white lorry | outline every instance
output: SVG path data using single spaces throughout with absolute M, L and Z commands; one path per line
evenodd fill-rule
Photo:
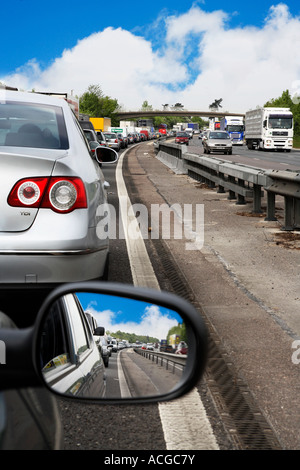
M 220 124 L 220 129 L 227 132 L 230 135 L 233 145 L 243 145 L 244 141 L 244 131 L 245 127 L 244 125 L 244 121 L 242 117 L 228 116 L 226 116 L 221 119 Z
M 293 115 L 289 108 L 283 108 L 268 107 L 264 108 L 259 108 L 246 112 L 245 117 L 245 140 L 246 144 L 249 149 L 260 149 L 269 150 L 282 149 L 289 152 L 292 148 L 293 144 Z

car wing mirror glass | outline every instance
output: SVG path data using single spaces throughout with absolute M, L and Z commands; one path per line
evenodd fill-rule
M 196 385 L 205 367 L 207 342 L 205 325 L 200 315 L 191 305 L 180 298 L 169 294 L 123 286 L 119 286 L 118 290 L 106 283 L 104 288 L 85 289 L 86 287 L 64 292 L 43 308 L 35 340 L 38 372 L 47 387 L 58 394 L 69 397 L 116 402 L 127 400 L 132 401 L 159 401 L 180 396 Z M 104 367 L 103 360 L 96 335 L 105 332 L 110 340 L 120 344 L 118 348 L 113 348 L 108 367 Z M 92 335 L 91 329 L 85 327 L 86 319 L 85 311 L 92 315 L 99 326 Z M 181 354 L 177 353 L 178 345 L 184 341 L 185 347 Z M 127 345 L 121 348 L 123 339 Z
M 103 146 L 98 146 L 96 149 L 96 158 L 99 164 L 100 163 L 113 163 L 117 162 L 118 158 L 118 153 L 113 149 Z
M 94 331 L 93 335 L 94 334 L 96 336 L 104 336 L 105 332 L 105 328 L 101 327 L 97 327 Z

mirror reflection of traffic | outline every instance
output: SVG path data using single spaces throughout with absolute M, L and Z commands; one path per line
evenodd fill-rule
M 186 365 L 188 350 L 186 325 L 178 313 L 164 307 L 136 300 L 91 293 L 70 293 L 60 298 L 52 305 L 44 322 L 41 337 L 41 367 L 44 378 L 50 388 L 64 395 L 80 396 L 86 398 L 121 398 L 158 396 L 174 389 L 181 379 Z

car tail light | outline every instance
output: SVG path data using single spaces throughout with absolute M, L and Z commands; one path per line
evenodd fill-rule
M 11 191 L 8 197 L 8 204 L 15 207 L 49 208 L 56 212 L 63 213 L 67 213 L 79 208 L 87 208 L 87 203 L 86 194 L 84 185 L 81 179 L 76 177 L 53 177 L 49 178 L 45 177 L 39 178 L 29 178 L 23 179 L 17 182 Z
M 115 139 L 115 143 L 118 143 L 118 141 L 119 140 Z

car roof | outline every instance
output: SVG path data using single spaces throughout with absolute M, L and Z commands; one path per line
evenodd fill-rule
M 46 104 L 56 106 L 65 107 L 69 108 L 68 103 L 64 99 L 58 98 L 51 96 L 33 92 L 25 92 L 5 90 L 0 89 L 0 101 L 8 101 L 25 102 L 37 104 Z

